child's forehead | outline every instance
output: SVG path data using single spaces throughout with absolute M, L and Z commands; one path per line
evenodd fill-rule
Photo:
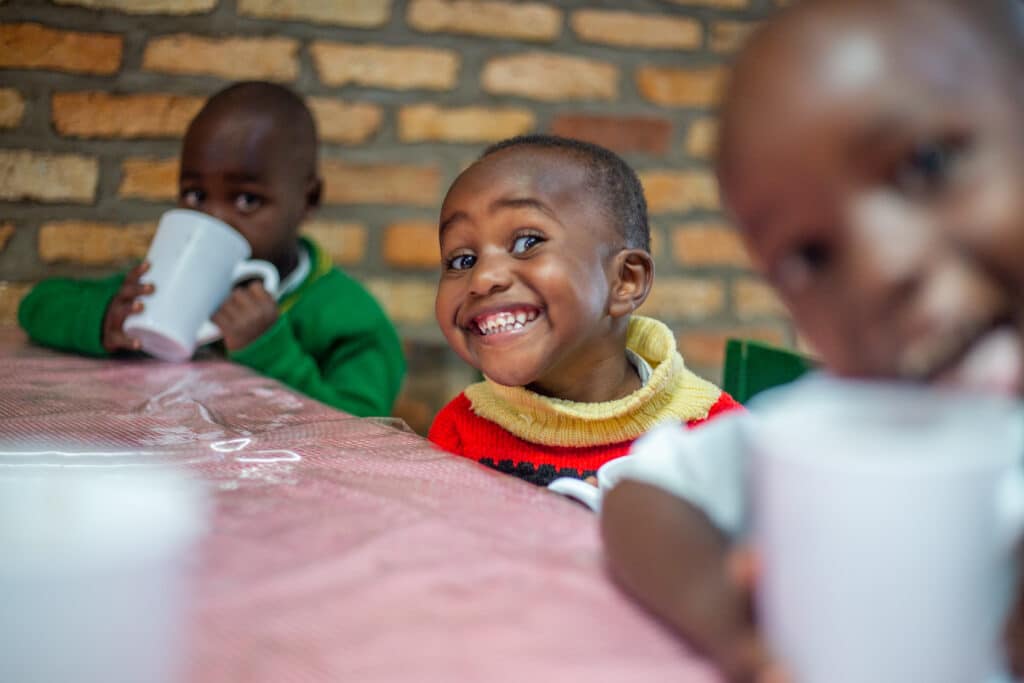
M 228 111 L 216 113 L 193 122 L 186 134 L 183 146 L 183 161 L 196 165 L 243 165 L 254 170 L 260 170 L 281 164 L 290 151 L 286 136 L 282 134 L 279 127 L 272 117 L 255 113 L 234 112 Z
M 847 11 L 848 2 L 825 3 L 843 10 L 795 15 L 762 34 L 741 57 L 723 109 L 718 166 L 725 184 L 731 184 L 735 161 L 824 154 L 816 145 L 846 147 L 851 155 L 867 151 L 875 134 L 896 132 L 909 136 L 925 133 L 941 119 L 955 115 L 963 126 L 980 126 L 993 115 L 985 103 L 1002 96 L 999 80 L 988 67 L 988 58 L 972 48 L 978 41 L 940 16 L 911 26 L 913 15 Z
M 501 210 L 529 207 L 533 201 L 537 209 L 550 215 L 567 230 L 596 232 L 593 227 L 608 224 L 607 212 L 591 176 L 586 160 L 558 149 L 522 146 L 497 151 L 477 161 L 457 178 L 448 192 L 441 210 L 441 221 L 444 225 L 452 216 L 477 212 L 497 217 Z
M 535 197 L 546 197 L 550 200 L 574 202 L 595 200 L 587 195 L 594 193 L 586 162 L 578 156 L 559 149 L 523 146 L 499 150 L 477 161 L 459 176 L 449 192 L 449 199 L 461 199 L 484 192 L 494 192 Z

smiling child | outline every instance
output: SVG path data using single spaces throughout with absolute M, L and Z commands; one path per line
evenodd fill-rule
M 443 448 L 541 485 L 558 476 L 589 477 L 603 462 L 626 453 L 633 440 L 666 419 L 692 425 L 738 406 L 731 397 L 685 368 L 669 328 L 652 319 L 633 315 L 649 294 L 654 273 L 645 200 L 637 175 L 620 157 L 596 145 L 555 137 L 538 135 L 510 139 L 492 146 L 453 183 L 442 206 L 439 231 L 443 267 L 436 299 L 436 318 L 449 344 L 465 361 L 483 373 L 485 380 L 469 387 L 437 414 L 429 438 Z

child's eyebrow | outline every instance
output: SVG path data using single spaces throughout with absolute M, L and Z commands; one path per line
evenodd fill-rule
M 262 175 L 254 173 L 244 172 L 230 172 L 225 174 L 226 179 L 233 182 L 257 182 L 263 179 Z
M 488 209 L 489 213 L 493 213 L 500 209 L 507 208 L 532 208 L 540 211 L 548 215 L 553 218 L 557 218 L 552 210 L 542 202 L 536 199 L 527 197 L 521 198 L 500 198 L 491 203 Z
M 262 174 L 247 172 L 229 172 L 224 174 L 225 179 L 229 181 L 238 183 L 253 182 L 260 182 L 264 179 Z M 186 169 L 182 169 L 179 174 L 180 179 L 196 180 L 201 178 L 203 174 L 194 170 Z
M 545 204 L 538 200 L 528 197 L 521 198 L 500 198 L 492 202 L 488 208 L 488 213 L 492 213 L 504 208 L 531 208 L 542 212 L 549 216 L 557 221 L 558 219 L 554 212 Z M 439 228 L 439 238 L 442 238 L 449 227 L 455 222 L 466 218 L 466 213 L 463 211 L 456 211 L 440 223 Z
M 897 114 L 887 113 L 876 116 L 860 129 L 847 146 L 849 155 L 854 155 L 866 149 L 871 149 L 885 141 L 898 137 L 906 136 L 912 133 L 913 127 L 906 118 Z

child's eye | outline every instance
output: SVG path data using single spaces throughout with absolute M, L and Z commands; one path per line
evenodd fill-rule
M 948 181 L 960 150 L 960 145 L 952 141 L 940 141 L 920 144 L 914 147 L 896 170 L 894 182 L 898 189 L 908 194 L 927 194 L 943 188 Z
M 235 199 L 235 205 L 237 209 L 243 213 L 249 213 L 258 209 L 263 205 L 263 199 L 259 195 L 244 192 L 237 195 Z
M 516 254 L 520 254 L 524 253 L 543 240 L 542 238 L 536 235 L 525 235 L 516 238 L 512 247 L 512 253 Z
M 179 197 L 182 204 L 190 208 L 197 208 L 201 205 L 205 198 L 205 194 L 203 191 L 195 189 L 182 189 L 179 194 Z
M 475 264 L 476 258 L 473 254 L 461 254 L 449 259 L 446 264 L 448 269 L 453 270 L 465 270 L 470 268 Z
M 799 291 L 810 285 L 815 277 L 830 266 L 832 258 L 832 252 L 828 245 L 822 242 L 809 241 L 800 245 L 785 256 L 775 269 L 774 278 L 781 289 L 793 292 Z

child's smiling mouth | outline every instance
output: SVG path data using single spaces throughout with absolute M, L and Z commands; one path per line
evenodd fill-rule
M 492 310 L 476 316 L 471 320 L 470 331 L 485 337 L 491 337 L 520 331 L 536 320 L 542 312 L 536 307 L 523 305 L 518 305 L 513 307 L 497 310 Z
M 950 336 L 945 343 L 932 348 L 926 365 L 924 357 L 914 358 L 912 353 L 904 358 L 904 371 L 916 361 L 925 372 L 917 373 L 938 384 L 963 389 L 1014 396 L 1024 392 L 1024 351 L 1020 334 L 1016 328 L 1003 319 L 989 324 L 970 327 Z

